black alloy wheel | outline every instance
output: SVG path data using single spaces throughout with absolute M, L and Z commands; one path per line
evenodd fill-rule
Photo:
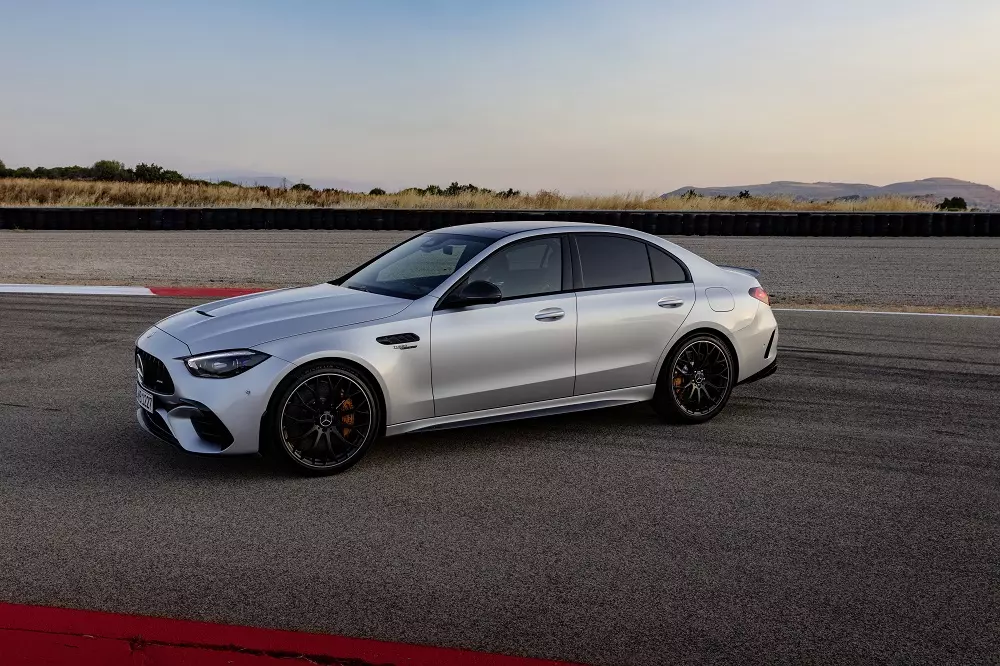
M 655 410 L 667 420 L 685 423 L 700 423 L 710 419 L 720 412 L 728 400 L 735 382 L 735 370 L 731 353 L 723 341 L 711 334 L 700 334 L 682 341 L 667 359 L 653 402 Z
M 275 416 L 272 420 L 272 438 L 285 459 L 299 471 L 309 474 L 322 475 L 340 472 L 357 462 L 380 435 L 383 426 L 381 408 L 370 381 L 347 364 L 332 363 L 313 367 L 299 373 L 287 382 L 278 402 Z

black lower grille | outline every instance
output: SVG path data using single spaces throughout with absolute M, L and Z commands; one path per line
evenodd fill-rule
M 173 435 L 161 417 L 155 413 L 151 414 L 141 409 L 141 415 L 144 423 L 155 436 L 176 446 L 179 446 L 179 443 Z
M 141 385 L 153 392 L 169 395 L 174 394 L 174 385 L 166 367 L 161 361 L 147 352 L 137 347 L 135 352 L 136 356 L 136 363 Z
M 200 438 L 211 443 L 219 445 L 224 448 L 233 443 L 233 437 L 226 427 L 216 415 L 210 411 L 201 410 L 190 418 L 191 424 Z

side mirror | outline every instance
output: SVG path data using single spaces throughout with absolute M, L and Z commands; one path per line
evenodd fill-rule
M 471 282 L 464 287 L 456 294 L 449 298 L 446 304 L 447 307 L 464 307 L 473 305 L 488 304 L 493 304 L 499 302 L 502 298 L 502 292 L 498 286 L 490 282 L 481 280 Z

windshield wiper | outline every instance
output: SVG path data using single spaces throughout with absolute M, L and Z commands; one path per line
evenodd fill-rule
M 344 284 L 345 288 L 356 290 L 368 293 L 372 293 L 371 290 L 363 286 L 358 285 L 354 285 Z

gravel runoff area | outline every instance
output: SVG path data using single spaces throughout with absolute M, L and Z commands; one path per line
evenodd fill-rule
M 293 286 L 329 280 L 413 234 L 409 232 L 348 231 L 30 232 L 0 231 L 0 282 L 21 283 L 129 285 L 176 285 Z M 717 263 L 757 268 L 762 271 L 761 281 L 778 305 L 898 309 L 933 309 L 1000 314 L 1000 238 L 837 238 L 809 237 L 680 237 L 667 238 Z
M 1000 637 L 1000 409 L 1000 320 L 780 311 L 779 372 L 765 381 L 737 388 L 723 415 L 700 427 L 665 426 L 643 405 L 387 439 L 344 475 L 310 480 L 279 473 L 257 458 L 223 460 L 187 456 L 141 432 L 135 423 L 133 341 L 150 323 L 194 303 L 170 299 L 0 295 L 0 341 L 17 340 L 0 354 L 0 599 L 343 634 L 609 665 L 653 666 L 688 663 L 853 664 L 996 664 Z

